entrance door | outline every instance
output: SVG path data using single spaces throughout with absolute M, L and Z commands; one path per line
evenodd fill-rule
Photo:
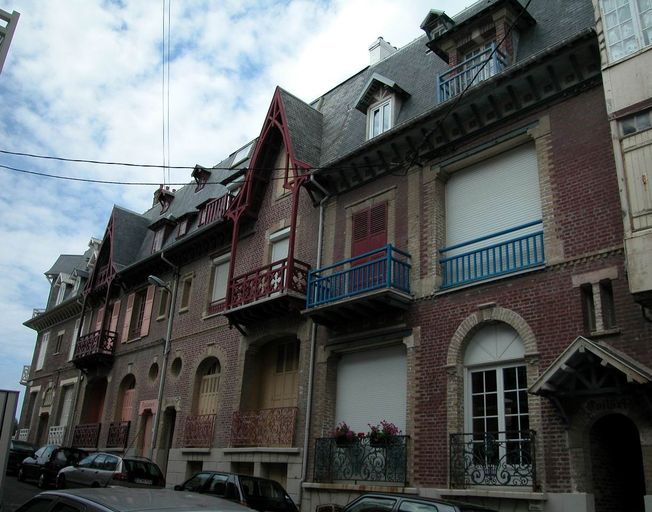
M 144 411 L 142 418 L 142 423 L 141 440 L 140 451 L 139 455 L 143 456 L 147 455 L 150 447 L 151 441 L 152 430 L 153 416 L 150 411 Z
M 590 432 L 591 459 L 593 486 L 595 501 L 595 512 L 644 512 L 644 505 L 645 485 L 639 432 L 634 423 L 625 416 L 618 414 L 611 414 L 602 418 L 595 423 Z

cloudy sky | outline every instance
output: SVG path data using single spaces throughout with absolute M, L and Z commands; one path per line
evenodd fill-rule
M 400 48 L 421 35 L 419 25 L 431 7 L 455 15 L 474 0 L 254 0 L 171 0 L 170 101 L 169 153 L 171 165 L 213 165 L 258 134 L 276 84 L 309 102 L 368 65 L 368 46 L 379 36 Z M 156 164 L 163 164 L 163 107 L 162 80 L 163 0 L 0 0 L 0 10 L 21 12 L 19 22 L 0 80 L 0 150 L 73 158 Z M 102 237 L 113 203 L 141 212 L 149 208 L 155 186 L 99 185 L 34 176 L 0 168 L 0 389 L 23 389 L 18 384 L 22 365 L 31 363 L 36 335 L 21 323 L 31 317 L 32 309 L 44 307 L 49 285 L 43 274 L 61 254 L 82 254 L 91 236 Z M 108 180 L 162 183 L 162 170 L 72 164 L 0 154 L 0 165 L 58 175 Z M 171 170 L 171 182 L 188 182 L 190 170 Z

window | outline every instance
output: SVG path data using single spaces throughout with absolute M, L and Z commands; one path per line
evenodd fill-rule
M 168 313 L 170 296 L 170 292 L 165 288 L 160 287 L 158 290 L 159 300 L 158 304 L 157 319 L 158 320 L 164 319 Z
M 55 349 L 54 353 L 57 354 L 61 352 L 61 350 L 65 333 L 65 331 L 58 331 L 57 336 L 55 344 Z
M 34 498 L 20 507 L 17 512 L 47 512 L 50 508 L 53 502 L 53 499 L 41 498 Z
M 625 136 L 644 131 L 652 128 L 651 116 L 652 110 L 650 110 L 645 112 L 639 113 L 622 119 L 620 123 L 623 137 Z
M 58 286 L 58 290 L 57 297 L 54 305 L 58 305 L 62 303 L 64 299 L 66 290 L 66 283 L 62 281 L 61 281 Z
M 288 227 L 275 232 L 270 235 L 271 251 L 270 259 L 272 263 L 278 262 L 287 259 L 289 248 L 289 240 L 290 228 Z
M 612 284 L 611 280 L 604 280 L 599 283 L 603 321 L 603 325 L 605 329 L 612 329 L 616 327 L 615 308 Z
M 38 354 L 37 359 L 35 370 L 41 370 L 43 367 L 48 344 L 49 340 L 50 333 L 48 332 L 42 335 L 42 336 Z
M 199 383 L 199 389 L 197 405 L 197 411 L 198 415 L 212 415 L 217 413 L 217 404 L 221 370 L 220 363 L 215 359 L 206 361 L 200 368 Z
M 652 0 L 601 0 L 602 17 L 604 25 L 604 29 L 610 60 L 615 61 L 633 53 L 642 48 L 652 44 Z
M 179 221 L 178 227 L 177 238 L 179 238 L 183 237 L 187 233 L 188 225 L 188 218 L 184 218 Z
M 181 298 L 180 311 L 186 311 L 189 309 L 192 287 L 193 276 L 191 275 L 185 277 L 182 282 L 181 287 Z
M 156 286 L 152 285 L 148 287 L 132 293 L 128 296 L 125 318 L 122 335 L 122 342 L 124 342 L 146 336 L 148 335 Z M 115 305 L 114 307 L 114 314 L 111 318 L 116 317 L 115 312 Z M 120 303 L 116 301 L 116 306 Z
M 211 285 L 211 292 L 208 311 L 209 314 L 217 313 L 224 309 L 227 291 L 230 261 L 228 256 L 224 256 L 213 260 Z
M 248 157 L 254 142 L 254 140 L 244 147 L 237 151 L 234 156 L 232 161 L 231 168 L 233 168 L 242 162 Z
M 596 321 L 593 291 L 593 286 L 589 283 L 580 286 L 582 301 L 582 309 L 585 329 L 590 332 L 595 332 L 596 328 Z
M 66 426 L 69 424 L 71 411 L 72 411 L 72 404 L 74 396 L 74 386 L 69 385 L 63 387 L 61 393 L 61 397 L 60 401 L 61 403 L 58 418 L 57 424 L 61 426 Z
M 378 497 L 365 497 L 354 504 L 349 510 L 349 512 L 390 512 L 394 507 L 396 503 L 396 499 L 392 498 Z
M 604 279 L 598 282 L 585 283 L 580 286 L 582 301 L 582 310 L 585 329 L 590 333 L 598 333 L 617 328 L 615 313 L 615 308 L 612 284 L 611 279 Z
M 159 251 L 162 248 L 165 231 L 165 227 L 162 227 L 155 231 L 152 247 L 152 253 Z
M 372 138 L 388 130 L 392 127 L 392 101 L 389 99 L 378 105 L 370 107 L 368 115 L 368 120 L 369 124 L 368 129 L 368 138 Z
M 467 87 L 470 82 L 476 84 L 491 77 L 499 71 L 495 69 L 495 61 L 490 59 L 491 52 L 494 46 L 494 42 L 492 41 L 478 47 L 466 53 L 463 57 L 464 66 L 463 79 L 461 82 L 461 87 Z
M 54 392 L 53 388 L 51 386 L 46 389 L 46 390 L 43 397 L 43 407 L 47 407 L 52 405 Z

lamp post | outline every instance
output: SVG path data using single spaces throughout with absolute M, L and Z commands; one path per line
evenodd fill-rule
M 148 457 L 152 459 L 157 440 L 160 420 L 160 416 L 167 370 L 167 364 L 170 350 L 173 320 L 173 316 L 176 300 L 178 281 L 177 275 L 175 274 L 172 290 L 161 278 L 150 274 L 147 279 L 149 283 L 168 291 L 171 296 L 169 300 L 167 328 L 164 346 L 163 359 L 158 391 L 155 415 L 150 446 L 148 452 Z

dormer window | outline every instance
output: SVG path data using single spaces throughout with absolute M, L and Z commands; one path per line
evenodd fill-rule
M 174 198 L 175 190 L 170 190 L 169 186 L 160 185 L 160 187 L 154 194 L 154 204 L 158 203 L 161 205 L 161 209 L 160 214 L 165 213 L 169 208 Z
M 368 118 L 369 122 L 368 133 L 368 138 L 372 138 L 388 130 L 392 127 L 392 101 L 390 99 L 384 101 L 380 104 L 369 109 Z
M 66 283 L 62 281 L 59 283 L 59 287 L 57 297 L 54 305 L 58 305 L 62 303 L 64 299 L 66 291 Z
M 178 225 L 177 239 L 178 238 L 184 237 L 187 232 L 188 228 L 188 218 L 186 217 L 187 218 L 180 219 Z
M 202 190 L 210 177 L 211 173 L 208 169 L 200 165 L 196 165 L 191 175 L 196 182 L 195 192 Z
M 240 164 L 248 158 L 254 143 L 254 140 L 239 150 L 234 154 L 232 162 L 230 166 L 232 168 L 234 168 Z
M 155 232 L 152 247 L 152 253 L 160 251 L 162 247 L 165 231 L 165 227 L 163 226 L 156 230 Z

